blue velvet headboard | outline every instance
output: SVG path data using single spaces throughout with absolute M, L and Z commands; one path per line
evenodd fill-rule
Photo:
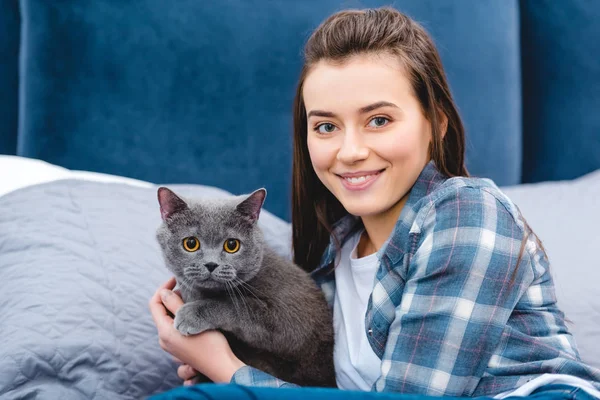
M 525 183 L 546 180 L 570 179 L 600 168 L 600 2 L 585 0 L 556 1 L 552 0 L 521 0 L 523 99 L 523 146 L 524 150 L 523 165 L 523 176 Z
M 383 1 L 306 0 L 301 2 L 226 0 L 220 2 L 145 0 L 114 0 L 78 1 L 15 0 L 3 2 L 0 14 L 0 58 L 9 61 L 0 63 L 0 152 L 38 158 L 70 168 L 112 173 L 160 183 L 197 183 L 214 185 L 239 194 L 263 186 L 270 191 L 265 208 L 288 219 L 291 157 L 291 107 L 295 84 L 301 65 L 301 47 L 312 29 L 330 13 L 343 8 L 389 5 Z M 600 167 L 600 33 L 600 4 L 587 1 L 521 0 L 395 0 L 393 5 L 421 22 L 436 40 L 467 129 L 467 163 L 471 174 L 493 178 L 500 185 L 545 180 L 573 178 Z
M 0 121 L 0 154 L 15 154 L 17 145 L 18 119 L 18 101 L 19 75 L 18 71 L 19 59 L 20 27 L 18 1 L 9 1 L 3 3 L 0 9 Z

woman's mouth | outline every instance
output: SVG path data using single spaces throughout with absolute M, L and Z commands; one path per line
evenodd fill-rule
M 337 175 L 341 180 L 344 187 L 349 190 L 356 191 L 365 190 L 369 187 L 378 179 L 381 174 L 385 169 L 380 170 L 368 171 L 363 171 L 351 173 L 346 173 Z

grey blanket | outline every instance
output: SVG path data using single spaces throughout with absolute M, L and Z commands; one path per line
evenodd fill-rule
M 155 188 L 140 188 L 126 185 L 67 180 L 25 188 L 0 197 L 0 280 L 2 287 L 0 298 L 0 398 L 79 399 L 139 399 L 182 384 L 175 374 L 176 366 L 170 356 L 160 349 L 147 304 L 156 287 L 168 278 L 154 235 L 160 220 Z M 268 243 L 278 252 L 289 257 L 290 225 L 264 211 L 259 219 Z M 226 192 L 212 187 L 169 185 L 181 194 L 211 197 L 228 196 Z

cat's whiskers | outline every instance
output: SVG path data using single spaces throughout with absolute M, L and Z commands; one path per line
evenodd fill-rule
M 187 277 L 184 275 L 185 276 L 181 276 L 178 280 L 178 282 L 180 286 L 184 286 L 191 289 L 194 286 L 192 281 Z
M 233 289 L 240 295 L 240 299 L 244 305 L 246 311 L 248 315 L 251 315 L 250 309 L 249 305 L 248 305 L 244 295 L 240 290 L 238 286 L 236 285 L 231 284 Z
M 259 293 L 259 294 L 263 294 L 260 291 L 249 284 L 238 278 L 234 279 L 238 285 L 242 288 L 247 291 L 253 296 L 260 302 L 264 305 L 265 305 L 265 301 L 258 297 L 255 291 Z
M 193 284 L 193 281 L 198 279 L 201 280 L 205 280 L 205 276 L 203 273 L 194 271 L 186 271 L 186 272 L 184 275 L 184 277 L 191 283 L 189 284 Z
M 244 290 L 246 291 L 253 296 L 258 300 L 261 300 L 253 290 L 252 289 L 254 288 L 242 280 L 238 278 L 235 280 L 239 287 Z
M 233 291 L 233 285 L 229 282 L 225 282 L 225 286 L 228 294 L 232 300 L 233 304 L 237 314 L 241 313 L 236 299 L 235 293 Z

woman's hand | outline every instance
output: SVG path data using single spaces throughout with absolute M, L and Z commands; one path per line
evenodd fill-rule
M 178 377 L 184 381 L 182 385 L 187 386 L 197 384 L 199 381 L 198 372 L 192 367 L 187 364 L 182 363 L 182 361 L 175 358 L 175 361 L 181 364 L 177 369 L 177 373 Z
M 159 343 L 162 349 L 168 352 L 185 365 L 180 366 L 181 372 L 188 372 L 182 375 L 186 377 L 190 374 L 189 367 L 203 374 L 214 382 L 221 383 L 229 383 L 234 373 L 244 365 L 233 353 L 224 335 L 218 331 L 207 331 L 197 335 L 183 336 L 175 329 L 173 318 L 168 314 L 168 310 L 174 316 L 183 303 L 182 299 L 177 293 L 172 291 L 176 283 L 173 277 L 159 288 L 149 302 L 149 306 L 158 331 Z

